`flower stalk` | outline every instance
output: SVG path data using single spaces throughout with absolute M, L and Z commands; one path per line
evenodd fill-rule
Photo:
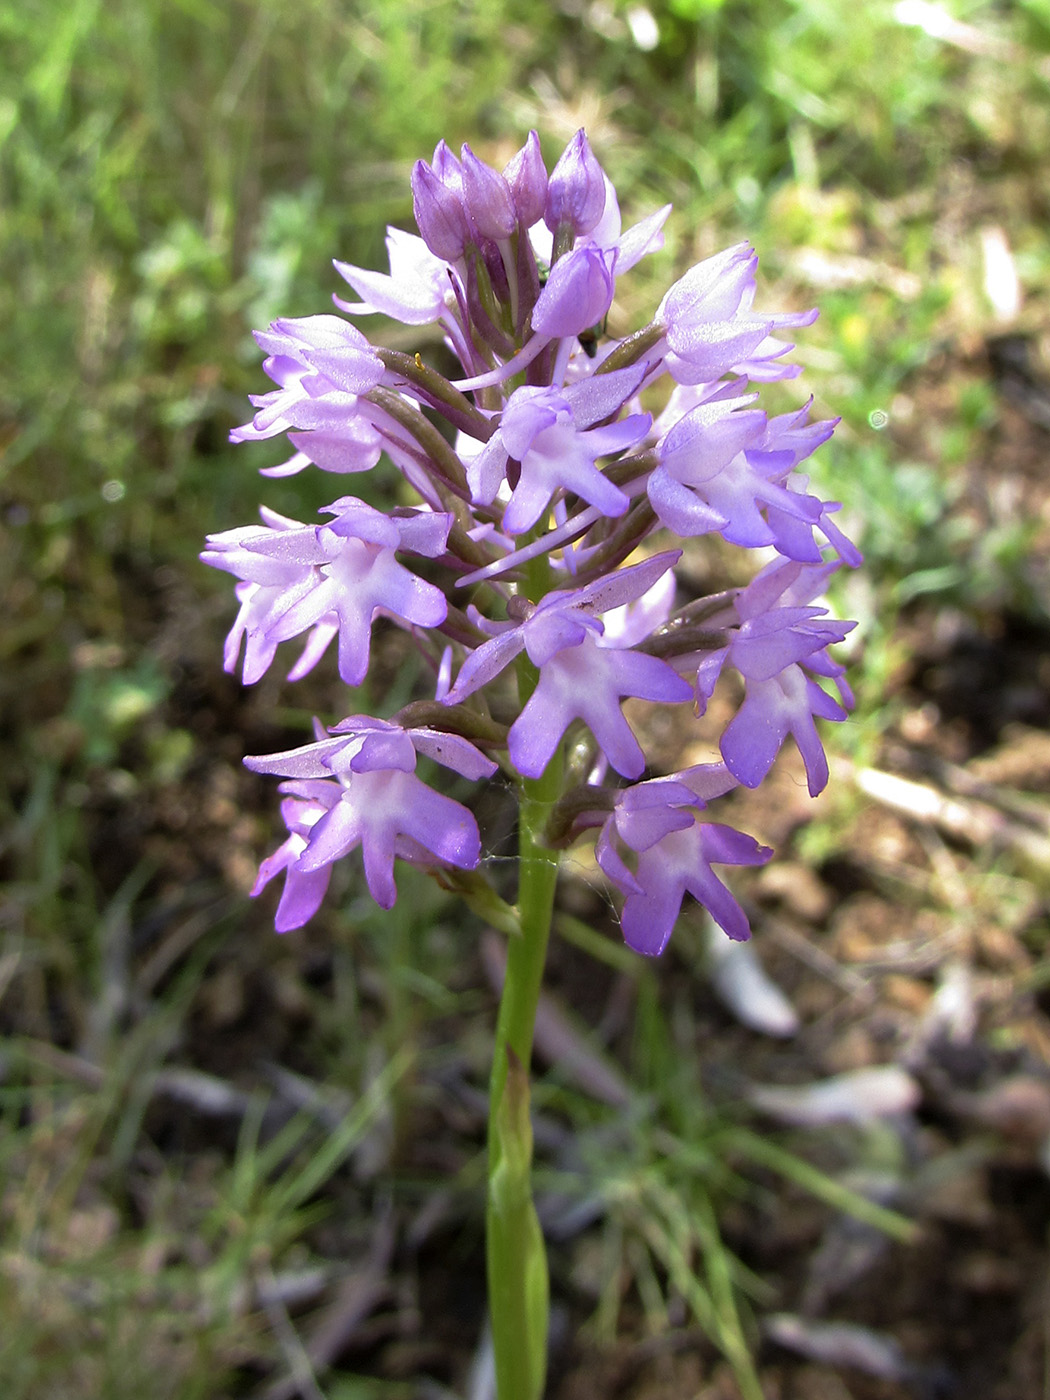
M 529 1110 L 529 1073 L 534 1029 L 553 912 L 558 865 L 557 854 L 542 844 L 542 828 L 561 781 L 559 754 L 539 780 L 526 780 L 519 813 L 519 890 L 520 936 L 508 940 L 505 975 L 496 1030 L 490 1089 L 489 1128 L 489 1177 L 486 1220 L 486 1248 L 490 1314 L 499 1400 L 541 1400 L 546 1372 L 549 1285 L 545 1247 L 531 1192 L 532 1132 Z
M 490 1088 L 487 1268 L 500 1400 L 540 1400 L 546 1367 L 548 1270 L 531 1191 L 530 1058 L 562 849 L 591 838 L 599 868 L 622 899 L 621 926 L 629 948 L 653 956 L 666 946 L 686 894 L 701 902 L 731 939 L 750 936 L 746 914 L 712 867 L 762 865 L 773 853 L 708 810 L 734 788 L 759 786 L 787 738 L 795 739 L 813 795 L 829 778 L 817 720 L 842 721 L 853 700 L 833 648 L 855 624 L 834 620 L 820 601 L 832 573 L 861 559 L 834 517 L 839 507 L 814 495 L 801 465 L 835 429 L 800 410 L 769 418 L 752 386 L 797 375 L 781 331 L 810 324 L 816 312 L 756 312 L 756 254 L 746 242 L 695 265 L 671 285 L 648 323 L 618 341 L 605 332 L 618 278 L 660 246 L 669 205 L 624 230 L 615 191 L 580 131 L 548 173 L 535 131 L 501 172 L 442 143 L 411 175 L 418 234 L 388 229 L 389 274 L 336 262 L 357 300 L 335 302 L 350 317 L 384 314 L 412 328 L 435 327 L 462 373 L 449 379 L 415 355 L 375 345 L 350 321 L 332 313 L 277 321 L 257 336 L 274 390 L 253 398 L 254 416 L 231 435 L 236 442 L 287 436 L 293 455 L 263 474 L 278 478 L 310 469 L 351 477 L 387 460 L 401 476 L 398 507 L 383 511 L 344 491 L 309 524 L 262 507 L 262 523 L 210 535 L 203 560 L 234 575 L 239 609 L 225 647 L 225 667 L 256 683 L 289 640 L 301 643 L 288 678 L 304 677 L 335 642 L 340 676 L 353 693 L 368 678 L 375 621 L 401 628 L 433 676 L 432 688 L 389 718 L 351 712 L 300 748 L 244 760 L 251 770 L 280 777 L 286 839 L 261 865 L 253 894 L 284 876 L 274 924 L 280 932 L 301 927 L 319 910 L 336 862 L 359 857 L 370 894 L 383 909 L 394 905 L 398 861 L 426 869 L 508 939 Z M 719 734 L 719 761 L 657 772 L 622 704 L 628 698 L 691 707 L 699 722 L 728 672 L 743 698 Z M 519 890 L 516 914 L 487 880 L 483 837 L 472 808 L 416 774 L 419 757 L 477 785 L 498 780 L 518 793 Z M 693 600 L 680 561 L 714 535 L 739 550 L 767 552 L 749 584 Z

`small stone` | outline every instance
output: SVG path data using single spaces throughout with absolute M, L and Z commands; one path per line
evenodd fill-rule
M 809 867 L 798 862 L 780 862 L 764 868 L 756 882 L 759 894 L 781 900 L 788 909 L 809 922 L 818 923 L 825 919 L 831 907 L 832 897 L 827 888 Z
M 981 1294 L 1010 1294 L 1018 1291 L 1022 1283 L 1021 1269 L 1016 1261 L 1002 1255 L 983 1250 L 976 1250 L 966 1256 L 958 1267 L 956 1277 L 961 1286 L 969 1292 Z
M 828 1072 L 837 1074 L 864 1069 L 873 1064 L 877 1057 L 876 1048 L 869 1032 L 862 1025 L 854 1025 L 834 1041 L 823 1058 L 823 1066 Z
M 214 1027 L 220 1029 L 233 1025 L 243 1014 L 246 1000 L 243 976 L 240 969 L 231 963 L 213 973 L 202 988 L 200 995 L 205 1005 L 205 1013 L 210 1024 Z
M 932 995 L 931 989 L 928 984 L 920 979 L 899 974 L 889 974 L 883 980 L 882 985 L 883 993 L 888 1001 L 917 1017 L 923 1015 L 928 1008 Z
M 994 1219 L 994 1211 L 988 1195 L 988 1183 L 985 1169 L 960 1167 L 957 1171 L 931 1182 L 920 1191 L 919 1208 L 922 1214 L 946 1223 L 976 1227 L 988 1226 Z

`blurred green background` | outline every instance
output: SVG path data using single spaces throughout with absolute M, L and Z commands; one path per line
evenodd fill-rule
M 669 281 L 700 257 L 747 236 L 762 254 L 760 307 L 822 307 L 797 354 L 807 373 L 770 397 L 789 406 L 810 393 L 843 424 L 814 469 L 869 557 L 839 603 L 863 623 L 857 720 L 830 741 L 868 762 L 897 714 L 885 687 L 907 644 L 898 624 L 919 604 L 946 616 L 1048 626 L 1047 527 L 1030 462 L 982 479 L 981 462 L 1001 425 L 1004 383 L 1036 423 L 1049 299 L 1050 2 L 843 5 L 837 0 L 491 0 L 483 5 L 436 0 L 7 0 L 0 4 L 0 1003 L 0 1377 L 13 1397 L 245 1394 L 298 1359 L 277 1277 L 299 1277 L 308 1303 L 324 1297 L 328 1264 L 370 1244 L 387 1177 L 419 1130 L 419 1096 L 397 1088 L 444 1064 L 443 1032 L 482 1076 L 491 1005 L 478 986 L 473 937 L 434 890 L 406 881 L 415 909 L 377 921 L 350 888 L 350 930 L 337 906 L 285 943 L 244 895 L 277 830 L 276 802 L 238 763 L 346 706 L 327 674 L 295 694 L 270 677 L 248 696 L 221 672 L 221 641 L 233 615 L 229 581 L 197 564 L 203 534 L 251 521 L 260 500 L 292 515 L 317 509 L 332 489 L 308 477 L 266 483 L 252 469 L 280 460 L 272 446 L 230 448 L 226 436 L 265 385 L 250 330 L 274 317 L 322 312 L 340 286 L 330 259 L 383 268 L 385 225 L 411 226 L 408 170 L 444 136 L 500 166 L 535 125 L 549 163 L 582 124 L 632 220 L 671 200 L 667 248 L 636 271 L 612 320 L 618 334 L 641 324 Z M 673 1182 L 618 1197 L 627 1261 L 650 1316 L 668 1276 L 743 1375 L 736 1289 L 696 1264 L 719 1238 L 705 1211 L 734 1191 L 705 1156 Z M 632 1072 L 671 1114 L 665 1131 L 693 1144 L 721 1126 L 682 1109 L 680 1030 L 661 1025 L 652 983 Z M 381 1380 L 333 1379 L 329 1396 L 415 1395 L 413 1374 L 455 1371 L 422 1351 Z M 478 1199 L 480 1158 L 455 1158 L 455 1208 L 469 1221 Z M 799 847 L 812 860 L 833 849 L 841 829 L 826 811 Z M 1031 357 L 1013 377 L 995 348 L 1009 334 Z M 410 1201 L 430 1200 L 432 1178 L 420 1167 L 402 1173 Z M 698 1253 L 674 1254 L 683 1199 Z M 569 1097 L 560 1108 L 584 1135 L 594 1109 Z

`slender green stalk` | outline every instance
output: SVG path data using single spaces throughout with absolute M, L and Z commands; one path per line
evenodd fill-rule
M 497 1027 L 491 1083 L 489 1131 L 489 1189 L 487 1211 L 487 1255 L 489 1302 L 494 1348 L 498 1400 L 541 1400 L 545 1382 L 548 1320 L 548 1279 L 544 1243 L 532 1199 L 530 1179 L 532 1150 L 528 1070 L 550 926 L 557 873 L 557 856 L 539 843 L 538 837 L 561 780 L 561 759 L 555 758 L 541 779 L 525 782 L 519 822 L 521 935 L 509 939 L 505 979 Z
M 530 1062 L 535 1018 L 545 962 L 558 866 L 557 854 L 539 844 L 538 837 L 560 785 L 560 765 L 557 756 L 539 780 L 526 780 L 519 818 L 519 906 L 521 936 L 508 939 L 506 972 L 496 1031 L 496 1042 L 490 1092 L 490 1110 L 493 1115 L 498 1111 L 508 1073 L 508 1048 L 515 1055 L 527 1073 Z M 499 1154 L 498 1139 L 490 1133 L 490 1169 L 494 1168 Z
M 508 938 L 506 970 L 496 1032 L 490 1092 L 489 1138 L 489 1185 L 486 1220 L 487 1269 L 498 1400 L 540 1400 L 545 1384 L 549 1303 L 549 1289 L 545 1247 L 531 1192 L 532 1133 L 529 1106 L 529 1074 L 534 1028 L 551 925 L 558 868 L 558 855 L 541 842 L 550 807 L 560 794 L 563 781 L 563 761 L 560 747 L 540 779 L 523 781 L 519 812 L 519 893 L 520 935 Z M 526 656 L 519 661 L 519 694 L 523 707 L 537 684 L 537 672 Z M 546 577 L 531 579 L 534 599 L 544 594 Z

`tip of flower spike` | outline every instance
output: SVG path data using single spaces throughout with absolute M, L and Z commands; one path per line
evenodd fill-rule
M 439 180 L 447 187 L 455 189 L 462 177 L 462 168 L 460 162 L 443 137 L 435 147 L 432 159 L 432 167 Z
M 455 262 L 462 257 L 470 232 L 461 199 L 458 194 L 449 189 L 432 167 L 422 160 L 416 162 L 411 175 L 414 214 L 419 232 L 427 246 L 437 256 L 449 262 Z
M 556 235 L 561 228 L 568 228 L 576 236 L 589 233 L 601 219 L 606 203 L 606 180 L 603 170 L 592 152 L 584 130 L 580 128 L 570 141 L 550 176 L 544 218 L 547 227 Z
M 462 148 L 462 181 L 464 200 L 467 214 L 482 235 L 497 242 L 509 238 L 517 226 L 517 215 L 511 190 L 504 178 L 477 158 L 465 143 Z
M 548 190 L 548 175 L 543 161 L 537 132 L 532 130 L 523 146 L 508 163 L 503 172 L 503 176 L 511 191 L 519 218 L 524 228 L 529 228 L 542 218 Z

